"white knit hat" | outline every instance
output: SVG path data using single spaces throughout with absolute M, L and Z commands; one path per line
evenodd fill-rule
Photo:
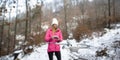
M 55 18 L 52 19 L 52 24 L 51 25 L 55 24 L 58 25 L 58 20 Z

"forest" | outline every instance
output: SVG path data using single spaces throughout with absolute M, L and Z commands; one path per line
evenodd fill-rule
M 54 2 L 46 2 L 46 0 L 0 0 L 0 56 L 2 56 L 7 55 L 11 53 L 15 50 L 18 49 L 22 49 L 26 50 L 25 48 L 29 46 L 41 46 L 41 42 L 42 44 L 44 41 L 44 36 L 47 28 L 49 28 L 51 24 L 52 18 L 56 17 L 59 21 L 59 26 L 61 29 L 65 40 L 66 39 L 67 39 L 70 34 L 73 34 L 73 38 L 74 38 L 79 42 L 83 38 L 89 37 L 94 32 L 98 32 L 103 31 L 104 28 L 110 28 L 108 29 L 115 28 L 111 25 L 114 24 L 116 24 L 120 22 L 120 0 L 54 0 Z M 31 2 L 35 1 L 34 2 L 34 3 Z M 30 52 L 32 51 L 27 51 Z

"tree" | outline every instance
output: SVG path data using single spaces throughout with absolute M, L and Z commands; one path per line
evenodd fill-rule
M 106 27 L 111 28 L 111 24 L 110 26 L 111 22 L 111 17 L 110 19 L 111 15 L 111 5 L 110 4 L 111 0 L 108 0 L 108 26 Z
M 66 40 L 68 35 L 68 31 L 67 28 L 68 30 L 67 23 L 67 0 L 64 0 L 64 16 L 65 24 L 65 28 L 64 33 L 66 33 L 62 35 L 66 35 L 64 37 Z
M 4 25 L 5 20 L 5 16 L 6 10 L 7 12 L 5 5 L 6 7 L 6 1 L 4 1 L 4 3 L 1 8 L 2 11 L 0 11 L 4 14 L 2 15 L 3 17 L 1 28 L 1 33 L 0 46 L 0 57 L 2 53 L 2 47 L 4 43 L 4 37 L 3 39 L 4 35 L 4 29 L 5 23 Z

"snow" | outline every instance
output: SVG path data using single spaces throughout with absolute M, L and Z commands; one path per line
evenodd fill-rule
M 18 50 L 13 53 L 20 53 L 24 50 Z
M 53 0 L 46 0 L 43 2 L 47 3 L 51 3 L 55 1 Z
M 16 35 L 16 40 L 24 40 L 25 38 L 25 36 L 21 35 Z
M 62 60 L 75 60 L 73 59 L 80 60 L 86 59 L 89 60 L 111 60 L 111 59 L 115 60 L 119 60 L 120 58 L 120 48 L 117 48 L 120 47 L 116 45 L 119 45 L 118 44 L 113 42 L 118 41 L 120 41 L 120 28 L 110 29 L 106 29 L 106 28 L 104 29 L 106 33 L 101 36 L 98 35 L 98 33 L 94 32 L 91 40 L 91 38 L 86 38 L 84 39 L 80 42 L 76 42 L 75 39 L 71 39 L 65 40 L 62 42 L 58 44 L 61 44 L 61 50 Z M 20 52 L 19 56 L 17 57 L 21 60 L 50 60 L 48 59 L 47 50 L 47 46 L 48 46 L 46 42 L 45 44 L 39 47 L 40 46 L 35 47 L 31 47 L 35 50 L 31 53 L 26 55 L 24 55 Z M 100 51 L 104 49 L 105 48 L 109 49 L 106 51 L 109 56 L 104 56 L 96 57 L 96 51 Z M 0 58 L 0 60 L 3 59 L 11 60 L 14 58 L 9 56 L 11 55 L 6 55 L 8 56 L 4 56 Z M 54 60 L 57 60 L 55 56 L 54 54 Z M 114 47 L 116 46 L 117 46 L 115 49 Z M 120 25 L 115 25 L 118 26 Z M 69 42 L 69 46 L 68 44 Z M 86 46 L 88 47 L 85 47 Z
M 41 26 L 44 31 L 45 31 L 50 27 L 48 25 L 45 25 Z
M 17 3 L 16 4 L 12 3 L 13 1 L 12 0 L 8 1 L 7 5 L 6 5 L 6 8 L 7 8 L 7 13 L 5 14 L 6 18 L 9 18 L 9 13 L 10 13 L 11 17 L 15 17 L 16 16 L 16 12 L 18 10 L 18 13 L 17 14 L 20 14 L 20 13 L 25 13 L 26 12 L 26 5 L 25 5 L 25 0 L 18 0 L 18 5 L 17 5 Z M 37 0 L 30 0 L 28 1 L 29 6 L 31 7 L 31 9 L 35 7 L 36 4 L 37 4 Z M 0 7 L 2 4 L 0 4 Z M 15 8 L 12 7 L 15 6 Z M 38 2 L 40 2 L 39 0 Z M 33 3 L 31 4 L 31 3 Z M 40 4 L 40 3 L 39 3 Z M 18 7 L 17 6 L 18 6 Z M 16 7 L 17 7 L 17 8 Z M 12 14 L 11 13 L 12 13 Z
M 21 59 L 22 60 L 48 60 L 47 57 L 48 59 L 46 49 L 47 49 L 47 45 L 43 45 L 42 47 L 35 47 L 34 52 L 33 52 L 29 55 L 28 55 Z
M 94 0 L 87 0 L 91 2 Z

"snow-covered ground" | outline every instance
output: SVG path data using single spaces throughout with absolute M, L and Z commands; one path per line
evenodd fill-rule
M 59 44 L 61 44 L 61 48 L 62 60 L 119 60 L 120 58 L 120 46 L 119 48 L 120 44 L 120 28 L 117 28 L 113 29 L 105 29 L 106 33 L 105 33 L 101 36 L 96 36 L 98 35 L 97 33 L 93 33 L 93 34 L 92 38 L 88 38 L 84 39 L 80 42 L 77 42 L 73 39 L 64 40 L 64 41 Z M 31 53 L 23 56 L 23 55 L 21 52 L 18 57 L 21 60 L 50 60 L 48 59 L 47 50 L 47 45 L 48 47 L 47 43 L 45 44 L 40 47 L 34 47 L 34 51 Z M 100 51 L 106 49 L 104 48 L 108 49 L 105 51 L 107 54 L 107 56 L 101 55 L 103 56 L 96 56 L 96 51 Z M 9 55 L 5 56 L 4 56 L 0 58 L 0 60 L 13 60 L 13 56 Z M 54 55 L 54 60 L 57 60 L 55 56 Z M 69 46 L 66 44 L 69 43 Z

